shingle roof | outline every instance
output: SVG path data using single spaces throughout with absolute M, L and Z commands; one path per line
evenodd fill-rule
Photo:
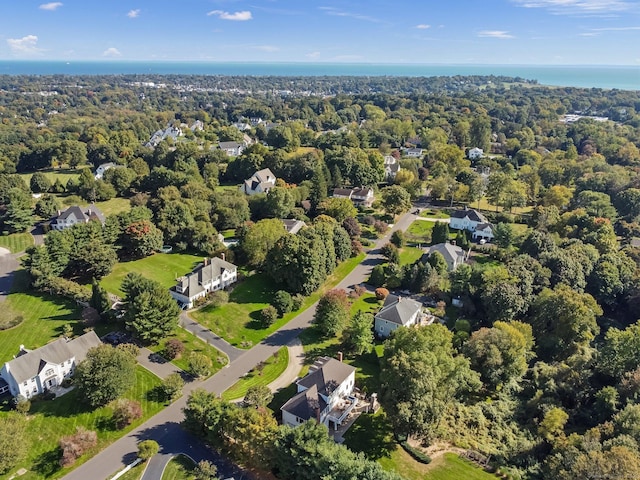
M 280 409 L 304 420 L 316 419 L 318 415 L 318 409 L 321 413 L 325 409 L 327 404 L 318 393 L 317 385 L 313 385 L 305 391 L 299 393 L 287 401 Z
M 105 219 L 104 215 L 96 206 L 92 204 L 84 208 L 74 205 L 61 212 L 53 221 L 62 220 L 66 220 L 72 213 L 79 220 L 83 221 L 96 220 L 101 221 L 99 222 L 104 223 Z
M 428 254 L 429 256 L 435 252 L 439 252 L 445 259 L 449 263 L 453 263 L 458 262 L 460 258 L 464 259 L 465 254 L 463 249 L 459 246 L 448 243 L 441 243 L 429 247 Z
M 406 325 L 415 313 L 421 311 L 422 305 L 418 302 L 409 298 L 404 298 L 391 294 L 386 297 L 386 298 L 382 308 L 376 315 L 376 317 L 401 325 Z
M 328 396 L 357 369 L 351 366 L 332 358 L 326 358 L 323 364 L 316 370 L 310 373 L 298 381 L 297 384 L 309 389 L 314 385 L 320 394 Z
M 237 269 L 235 265 L 218 257 L 214 257 L 206 261 L 207 264 L 201 264 L 197 267 L 189 274 L 181 278 L 178 283 L 182 285 L 183 291 L 183 295 L 190 298 L 205 290 L 204 285 L 221 276 L 225 270 L 233 271 Z
M 300 220 L 294 219 L 282 219 L 282 220 L 284 227 L 288 233 L 295 234 L 301 229 L 306 226 L 306 223 Z
M 482 223 L 489 223 L 485 216 L 481 213 L 474 209 L 468 209 L 466 210 L 457 210 L 451 213 L 451 218 L 459 218 L 461 219 L 467 217 L 471 220 Z
M 82 361 L 86 356 L 87 351 L 93 347 L 98 346 L 102 343 L 94 331 L 90 331 L 85 334 L 72 340 L 62 338 L 20 356 L 8 362 L 8 370 L 17 383 L 21 383 L 28 379 L 35 377 L 47 363 L 59 365 L 68 360 L 75 357 L 76 364 Z

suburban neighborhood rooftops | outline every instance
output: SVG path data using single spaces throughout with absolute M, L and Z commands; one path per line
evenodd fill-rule
M 465 254 L 464 250 L 460 247 L 456 245 L 449 243 L 442 243 L 433 245 L 428 249 L 427 257 L 435 252 L 439 252 L 445 259 L 449 263 L 454 262 L 461 257 L 464 258 Z
M 356 368 L 332 358 L 324 358 L 321 366 L 303 378 L 297 381 L 297 384 L 309 389 L 314 385 L 318 392 L 322 395 L 328 396 L 350 375 L 355 372 Z
M 327 404 L 318 393 L 318 387 L 314 384 L 306 390 L 299 393 L 287 401 L 281 408 L 281 410 L 285 411 L 303 420 L 308 420 L 312 418 L 318 418 L 320 412 L 321 412 L 326 408 Z
M 462 219 L 466 217 L 473 221 L 481 223 L 489 223 L 486 217 L 481 213 L 474 209 L 466 209 L 464 210 L 457 210 L 451 213 L 451 218 L 458 218 Z
M 36 376 L 48 363 L 58 365 L 74 357 L 76 364 L 85 359 L 87 351 L 91 348 L 98 346 L 102 343 L 94 331 L 90 331 L 85 334 L 72 340 L 61 338 L 44 346 L 20 355 L 7 363 L 7 368 L 18 384 Z
M 55 216 L 53 222 L 60 220 L 65 220 L 73 214 L 76 219 L 84 221 L 97 220 L 104 224 L 105 218 L 103 213 L 93 204 L 86 207 L 82 208 L 76 205 L 68 207 L 65 211 L 59 211 L 57 216 Z
M 386 298 L 382 308 L 376 315 L 376 317 L 400 325 L 406 325 L 417 311 L 420 311 L 422 307 L 421 303 L 411 299 L 389 294 Z

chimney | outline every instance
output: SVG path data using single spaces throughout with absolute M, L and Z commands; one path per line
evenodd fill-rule
M 339 362 L 343 362 L 343 352 L 339 351 L 338 353 L 337 351 L 337 359 Z
M 220 254 L 222 260 L 225 261 L 226 261 L 226 256 L 224 252 Z
M 61 214 L 61 210 L 57 210 L 57 216 L 59 217 Z
M 315 407 L 316 419 L 319 424 L 321 423 L 321 416 L 320 409 L 319 407 Z
M 456 240 L 454 239 L 455 240 L 451 240 L 451 244 L 455 246 L 456 244 Z

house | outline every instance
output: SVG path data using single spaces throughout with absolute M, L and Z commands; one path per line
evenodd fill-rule
M 409 148 L 405 150 L 405 154 L 407 157 L 418 158 L 422 158 L 424 153 L 423 149 L 421 148 Z
M 233 157 L 241 155 L 245 147 L 246 144 L 232 141 L 227 142 L 219 142 L 219 148 L 223 151 L 229 156 Z
M 357 404 L 357 399 L 352 395 L 355 384 L 355 368 L 333 358 L 322 357 L 311 366 L 307 375 L 296 382 L 297 388 L 297 394 L 289 400 L 281 407 L 283 424 L 295 427 L 311 419 L 315 420 L 335 430 L 344 422 Z
M 252 177 L 244 181 L 240 188 L 245 194 L 250 195 L 261 193 L 267 193 L 276 183 L 276 176 L 267 168 L 253 173 Z
M 48 389 L 60 385 L 64 379 L 70 377 L 79 363 L 84 360 L 89 349 L 98 346 L 102 343 L 94 331 L 90 331 L 74 339 L 61 338 L 35 350 L 26 350 L 22 344 L 19 353 L 13 360 L 6 362 L 0 371 L 0 393 L 9 392 L 12 396 L 22 395 L 27 398 L 42 393 Z
M 195 301 L 206 296 L 208 293 L 223 289 L 237 281 L 237 266 L 220 258 L 215 257 L 213 258 L 205 258 L 203 263 L 197 267 L 189 274 L 178 278 L 177 284 L 169 289 L 171 296 L 180 304 L 185 308 L 192 308 Z
M 397 174 L 400 169 L 399 163 L 396 158 L 390 155 L 384 156 L 385 179 L 389 181 L 393 181 Z
M 94 179 L 99 180 L 103 178 L 105 172 L 109 169 L 117 166 L 118 165 L 112 162 L 107 162 L 109 163 L 105 163 L 98 166 L 94 175 Z
M 453 271 L 460 265 L 466 261 L 467 256 L 464 250 L 460 247 L 454 244 L 448 243 L 442 243 L 430 246 L 421 259 L 424 264 L 430 255 L 431 256 L 434 252 L 439 252 L 443 257 L 447 263 L 449 271 Z
M 483 158 L 484 154 L 484 153 L 483 149 L 476 147 L 474 147 L 468 151 L 468 157 L 470 160 L 474 160 L 478 159 Z
M 488 221 L 484 215 L 476 210 L 466 208 L 463 210 L 456 210 L 451 215 L 449 227 L 453 229 L 471 231 L 473 239 L 482 239 L 489 240 L 493 239 L 493 226 Z
M 49 222 L 50 228 L 54 230 L 63 230 L 69 228 L 78 223 L 87 223 L 90 221 L 98 221 L 104 225 L 105 219 L 103 213 L 93 204 L 86 207 L 72 206 L 63 211 L 58 211 L 56 216 L 53 217 Z
M 363 206 L 370 207 L 375 199 L 373 189 L 366 187 L 361 187 L 359 188 L 334 188 L 332 195 L 333 198 L 348 198 L 357 206 Z
M 292 219 L 282 219 L 283 225 L 286 231 L 291 234 L 295 234 L 299 231 L 306 226 L 306 223 L 300 220 Z
M 167 138 L 169 138 L 176 142 L 178 137 L 183 136 L 183 132 L 180 128 L 172 126 L 171 124 L 167 124 L 166 130 L 159 130 L 154 133 L 151 137 L 149 141 L 144 146 L 151 148 L 155 148 L 159 143 Z
M 408 327 L 419 323 L 422 318 L 422 304 L 409 298 L 405 298 L 391 294 L 389 294 L 379 312 L 374 316 L 374 329 L 378 337 L 385 338 L 398 328 L 403 326 Z

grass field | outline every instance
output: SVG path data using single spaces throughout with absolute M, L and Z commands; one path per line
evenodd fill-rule
M 359 297 L 359 298 L 352 302 L 350 310 L 351 315 L 353 315 L 358 311 L 365 311 L 371 313 L 375 313 L 381 307 L 381 302 L 376 299 L 374 294 L 369 293 L 365 293 Z
M 66 186 L 66 184 L 70 178 L 78 178 L 83 168 L 79 168 L 77 169 L 51 169 L 41 170 L 50 181 L 53 185 L 58 178 L 61 181 L 62 185 Z M 30 182 L 32 175 L 33 177 L 33 172 L 29 173 L 18 174 L 29 187 Z
M 73 326 L 75 334 L 81 334 L 83 329 L 80 311 L 74 303 L 62 299 L 37 292 L 29 291 L 25 271 L 17 271 L 14 283 L 14 292 L 9 295 L 0 312 L 0 318 L 5 315 L 18 315 L 22 317 L 22 323 L 8 330 L 0 331 L 0 364 L 12 359 L 18 351 L 21 344 L 30 349 L 37 348 L 59 337 L 62 333 L 63 326 L 68 323 Z
M 203 353 L 213 361 L 212 375 L 225 365 L 228 361 L 226 355 L 207 343 L 200 339 L 183 328 L 177 328 L 173 335 L 167 337 L 158 344 L 147 347 L 151 350 L 162 355 L 166 342 L 173 339 L 177 339 L 181 341 L 185 347 L 185 350 L 181 357 L 170 361 L 176 366 L 185 371 L 189 371 L 189 366 L 188 357 L 191 352 Z
M 4 247 L 11 251 L 11 253 L 17 253 L 25 251 L 28 247 L 34 245 L 34 239 L 30 233 L 16 233 L 8 235 L 0 235 L 0 247 Z
M 129 199 L 119 197 L 115 197 L 107 201 L 97 202 L 95 204 L 103 213 L 106 216 L 128 211 L 131 209 L 131 205 Z
M 456 453 L 445 453 L 444 455 L 437 458 L 428 466 L 432 467 L 428 470 L 428 474 L 424 478 L 424 480 L 456 480 L 460 479 L 471 480 L 495 480 L 495 476 L 483 470 L 472 463 L 461 458 Z
M 259 385 L 268 385 L 279 377 L 286 370 L 289 360 L 288 347 L 282 347 L 278 352 L 276 357 L 272 356 L 265 361 L 264 367 L 261 371 L 256 368 L 252 369 L 247 375 L 232 386 L 222 394 L 223 400 L 229 401 L 242 398 L 251 387 Z
M 478 210 L 488 211 L 495 212 L 500 212 L 504 210 L 502 207 L 497 207 L 491 204 L 487 200 L 485 196 L 480 201 L 476 201 L 469 205 L 470 208 L 474 208 Z M 510 213 L 517 214 L 528 213 L 534 210 L 532 206 L 521 207 L 514 207 Z
M 278 329 L 318 300 L 322 292 L 331 289 L 336 285 L 362 261 L 364 253 L 357 257 L 351 258 L 341 263 L 320 289 L 305 299 L 300 310 L 285 315 L 268 328 L 263 328 L 259 320 L 260 311 L 269 304 L 274 293 L 279 289 L 266 274 L 255 274 L 247 278 L 235 287 L 231 293 L 229 303 L 218 307 L 210 305 L 190 313 L 194 319 L 214 332 L 236 347 L 249 348 L 259 342 Z
M 424 220 L 415 220 L 409 227 L 406 232 L 406 237 L 408 241 L 418 243 L 430 243 L 431 241 L 432 232 L 435 222 Z
M 400 260 L 400 265 L 404 265 L 411 264 L 415 263 L 418 259 L 420 259 L 424 252 L 421 248 L 411 247 L 402 247 L 399 252 Z
M 107 406 L 95 409 L 88 408 L 82 402 L 77 390 L 73 390 L 65 395 L 54 400 L 34 402 L 31 408 L 25 436 L 21 441 L 27 441 L 30 447 L 27 459 L 21 466 L 26 468 L 30 471 L 20 478 L 27 480 L 49 478 L 58 478 L 68 473 L 69 469 L 62 469 L 58 462 L 60 454 L 58 442 L 61 437 L 75 433 L 77 427 L 82 426 L 90 430 L 95 430 L 98 435 L 98 445 L 76 462 L 76 466 L 82 463 L 102 449 L 158 412 L 164 407 L 163 403 L 155 401 L 153 392 L 161 383 L 159 378 L 139 366 L 136 371 L 136 385 L 124 397 L 139 401 L 145 414 L 124 430 L 116 430 L 111 423 L 112 409 Z M 3 409 L 0 415 L 5 414 Z
M 189 273 L 197 264 L 203 260 L 203 257 L 188 254 L 176 253 L 166 254 L 158 253 L 151 256 L 138 260 L 126 262 L 120 262 L 116 264 L 112 272 L 101 280 L 102 286 L 109 292 L 120 296 L 124 295 L 120 288 L 123 278 L 130 272 L 137 272 L 147 278 L 155 280 L 161 283 L 164 287 L 168 288 L 174 285 L 176 277 Z
M 193 473 L 196 466 L 193 460 L 184 455 L 178 455 L 170 460 L 165 469 L 162 476 L 162 480 L 192 480 L 196 477 Z
M 439 209 L 426 209 L 422 211 L 421 211 L 419 215 L 420 217 L 427 218 L 436 218 L 443 219 L 450 218 L 450 216 L 446 211 Z

